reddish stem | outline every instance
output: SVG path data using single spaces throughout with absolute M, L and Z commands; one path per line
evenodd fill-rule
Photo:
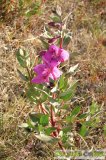
M 51 106 L 50 110 L 51 108 L 51 123 L 53 127 L 55 127 L 54 114 L 53 107 Z
M 43 104 L 39 104 L 40 107 L 42 112 L 45 114 L 48 114 L 47 110 L 41 105 Z
M 60 41 L 60 48 L 62 48 L 63 42 L 63 38 L 61 36 Z
M 51 107 L 51 123 L 52 127 L 55 127 L 56 121 L 54 119 L 54 113 L 52 105 Z M 57 137 L 60 131 L 60 127 L 58 125 L 57 132 L 55 131 L 53 132 L 53 136 L 56 137 Z M 58 144 L 61 150 L 65 153 L 66 153 L 64 148 L 63 147 L 61 142 L 58 142 Z
M 58 144 L 61 150 L 66 154 L 66 152 L 64 148 L 65 147 L 63 147 L 61 142 L 58 142 Z
M 63 41 L 62 32 L 62 23 L 61 21 L 61 26 L 60 30 L 61 34 L 60 41 L 60 47 L 61 49 L 63 45 Z

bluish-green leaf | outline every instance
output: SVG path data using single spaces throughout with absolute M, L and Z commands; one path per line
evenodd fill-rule
M 77 86 L 77 81 L 73 83 L 68 90 L 60 94 L 60 99 L 62 99 L 66 101 L 71 100 L 71 97 L 72 99 L 75 93 L 75 90 Z
M 26 66 L 29 66 L 29 62 L 30 64 L 29 59 L 29 55 L 27 51 L 20 49 L 18 49 L 17 53 L 16 51 L 16 56 L 19 63 L 23 68 L 26 68 Z
M 40 96 L 40 91 L 38 91 L 38 90 L 34 88 L 34 85 L 30 85 L 28 91 L 27 92 L 27 96 L 31 101 L 36 103 L 38 100 Z
M 38 134 L 40 135 L 36 134 L 36 136 L 35 134 L 36 138 L 40 139 L 42 141 L 46 142 L 50 143 L 48 142 L 53 143 L 57 143 L 58 142 L 58 138 L 53 138 L 52 136 L 48 136 L 44 134 Z
M 17 71 L 21 79 L 25 81 L 28 81 L 28 77 L 22 73 L 18 68 Z
M 31 120 L 35 123 L 37 122 L 40 123 L 40 118 L 44 115 L 41 113 L 30 113 L 29 115 Z
M 66 35 L 63 40 L 63 46 L 65 47 L 69 44 L 72 37 L 70 35 Z
M 20 65 L 24 68 L 26 68 L 26 61 L 22 55 L 20 53 L 21 51 L 24 52 L 20 49 L 19 49 L 16 54 L 17 59 Z

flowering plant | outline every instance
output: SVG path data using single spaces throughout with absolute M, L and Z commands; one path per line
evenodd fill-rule
M 49 27 L 45 26 L 45 32 L 40 38 L 45 48 L 44 50 L 40 52 L 39 56 L 41 60 L 41 63 L 35 66 L 31 61 L 30 54 L 25 51 L 26 50 L 19 49 L 16 55 L 19 62 L 21 66 L 27 70 L 27 75 L 24 75 L 19 69 L 18 71 L 19 75 L 23 80 L 27 81 L 27 85 L 26 94 L 29 99 L 35 104 L 37 108 L 37 112 L 33 112 L 29 114 L 29 119 L 28 117 L 27 123 L 22 124 L 22 127 L 26 128 L 27 131 L 34 132 L 36 137 L 41 140 L 46 142 L 57 143 L 61 149 L 65 152 L 64 147 L 73 147 L 74 143 L 74 138 L 77 134 L 80 138 L 86 136 L 93 121 L 92 115 L 99 111 L 97 104 L 93 103 L 90 107 L 93 113 L 89 112 L 83 113 L 81 111 L 81 106 L 75 106 L 73 109 L 73 101 L 77 85 L 77 81 L 70 78 L 70 73 L 73 74 L 79 65 L 76 65 L 70 68 L 64 74 L 64 68 L 67 65 L 63 62 L 68 62 L 71 57 L 69 52 L 64 49 L 64 47 L 66 48 L 69 43 L 71 39 L 71 34 L 66 28 L 66 23 L 68 16 L 62 20 L 61 8 L 57 6 L 57 8 L 52 17 L 51 16 L 52 21 L 48 23 Z M 79 124 L 79 128 L 76 132 L 75 125 Z M 88 120 L 88 117 L 91 117 L 91 119 Z M 81 139 L 85 142 L 83 138 Z

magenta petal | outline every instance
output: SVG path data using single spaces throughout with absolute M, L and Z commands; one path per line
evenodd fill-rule
M 50 67 L 50 66 L 53 67 L 58 66 L 60 63 L 57 58 L 53 57 L 53 54 L 51 52 L 47 52 L 46 54 L 42 56 L 43 62 Z
M 36 66 L 35 66 L 33 70 L 38 74 L 40 74 L 44 71 L 45 67 L 45 64 L 40 64 Z
M 52 55 L 50 52 L 46 52 L 42 57 L 44 63 L 48 63 L 47 64 L 51 61 Z
M 53 67 L 57 67 L 60 63 L 58 60 L 54 59 L 52 59 L 50 63 L 50 65 L 53 69 Z
M 59 51 L 59 47 L 56 46 L 56 45 L 52 45 L 49 47 L 49 51 L 53 54 L 57 55 Z
M 52 71 L 52 74 L 54 78 L 55 79 L 59 78 L 62 74 L 62 72 L 56 67 L 54 67 Z
M 47 76 L 48 77 L 43 77 L 43 75 L 39 75 L 35 77 L 30 81 L 33 83 L 40 84 L 49 82 L 49 77 Z
M 54 81 L 54 77 L 52 73 L 50 73 L 48 77 L 49 78 L 53 79 Z
M 33 83 L 39 84 L 44 83 L 44 78 L 43 80 L 41 76 L 37 76 L 35 77 L 30 81 Z
M 66 51 L 62 49 L 61 50 L 61 55 L 60 53 L 61 62 L 63 62 L 69 59 L 69 53 Z

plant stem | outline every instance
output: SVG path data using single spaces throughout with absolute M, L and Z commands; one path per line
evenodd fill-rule
M 55 127 L 54 114 L 52 104 L 50 110 L 51 108 L 51 123 L 53 127 Z
M 63 45 L 63 41 L 62 32 L 62 19 L 61 17 L 61 21 L 60 34 L 60 47 L 61 49 Z
M 55 123 L 54 117 L 54 113 L 52 105 L 51 108 L 51 123 L 52 127 L 55 127 L 56 121 Z M 63 147 L 61 142 L 58 142 L 58 144 L 61 150 L 66 154 L 64 147 Z M 57 133 L 55 130 L 53 133 L 54 137 L 57 137 L 58 135 L 58 127 L 57 129 Z
M 31 84 L 31 77 L 30 72 L 27 66 L 26 65 L 26 68 L 29 78 Z
M 64 153 L 65 155 L 66 153 L 66 152 L 64 148 L 65 147 L 63 147 L 61 142 L 58 142 L 58 144 L 60 148 Z
M 60 48 L 62 48 L 63 44 L 63 37 L 61 35 L 60 42 Z
M 41 103 L 39 105 L 41 109 L 41 110 L 44 114 L 48 114 L 47 110 L 43 107 Z

